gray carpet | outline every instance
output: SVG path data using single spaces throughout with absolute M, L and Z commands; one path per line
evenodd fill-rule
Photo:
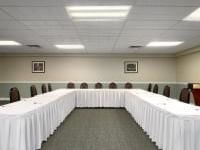
M 127 112 L 123 109 L 75 109 L 71 114 L 62 124 L 53 135 L 49 138 L 47 142 L 43 143 L 42 150 L 158 150 L 154 143 L 151 142 L 147 135 L 146 136 L 140 127 L 139 127 Z

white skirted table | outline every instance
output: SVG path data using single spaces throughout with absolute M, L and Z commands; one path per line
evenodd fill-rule
M 127 90 L 123 89 L 76 89 L 72 90 L 60 89 L 47 93 L 43 94 L 21 101 L 2 106 L 0 106 L 0 150 L 31 150 L 40 149 L 42 141 L 46 141 L 48 137 L 52 134 L 60 124 L 70 113 L 75 107 L 110 107 L 119 108 L 124 107 L 132 116 L 136 121 L 156 144 L 160 149 L 167 150 L 200 150 L 200 107 L 182 103 L 174 99 L 168 98 L 161 95 L 152 93 L 138 89 Z
M 125 93 L 125 107 L 132 116 L 136 121 L 156 144 L 160 149 L 167 150 L 200 150 L 200 107 L 195 106 L 188 104 L 183 103 L 173 99 L 162 96 L 163 95 L 155 94 L 141 90 L 133 90 Z
M 76 107 L 115 107 L 117 108 L 124 107 L 124 102 L 125 98 L 124 97 L 125 90 L 121 89 L 81 89 L 76 91 Z
M 0 150 L 31 150 L 40 149 L 42 141 L 45 141 L 56 129 L 65 118 L 75 107 L 75 95 L 74 91 L 64 90 L 66 89 L 62 89 L 44 94 L 31 98 L 26 99 L 26 100 L 13 103 L 4 106 L 0 106 Z

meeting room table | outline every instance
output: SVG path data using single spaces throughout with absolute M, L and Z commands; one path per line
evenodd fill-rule
M 56 129 L 70 113 L 75 107 L 75 95 L 74 91 L 70 90 L 63 89 L 59 89 L 52 92 L 47 93 L 38 95 L 34 97 L 23 100 L 13 103 L 8 104 L 0 107 L 0 150 L 31 150 L 40 149 L 42 141 L 46 141 L 47 139 Z
M 88 108 L 93 108 L 98 107 L 103 108 L 107 107 L 120 108 L 125 108 L 153 142 L 157 145 L 159 149 L 168 150 L 200 150 L 200 107 L 184 103 L 172 98 L 168 98 L 164 96 L 139 89 L 64 89 L 59 89 L 54 91 L 38 95 L 37 96 L 6 105 L 0 106 L 0 150 L 33 150 L 40 149 L 43 141 L 46 141 L 48 137 L 54 133 L 54 132 L 75 107 Z
M 133 90 L 126 92 L 125 99 L 125 107 L 135 120 L 149 136 L 153 142 L 155 142 L 159 149 L 168 150 L 200 150 L 200 107 L 189 104 L 183 103 L 175 99 L 170 98 L 157 94 L 152 93 L 142 90 Z

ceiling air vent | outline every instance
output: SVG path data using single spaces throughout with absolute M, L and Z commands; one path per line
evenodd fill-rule
M 133 49 L 137 49 L 142 47 L 144 46 L 135 45 L 133 46 L 129 46 L 129 48 Z
M 25 45 L 32 48 L 41 48 L 41 46 L 39 45 Z

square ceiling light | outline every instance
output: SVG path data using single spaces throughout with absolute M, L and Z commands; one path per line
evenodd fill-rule
M 15 41 L 13 41 L 1 40 L 0 42 L 0 46 L 20 46 L 22 44 Z
M 84 45 L 78 44 L 72 44 L 74 45 L 70 44 L 71 45 L 67 44 L 64 44 L 60 45 L 55 45 L 56 48 L 63 49 L 85 49 Z
M 128 15 L 131 8 L 131 6 L 127 5 L 124 5 L 120 6 L 67 6 L 65 7 L 67 12 L 71 18 L 75 21 L 120 21 L 126 19 Z
M 200 8 L 197 9 L 190 14 L 182 20 L 187 21 L 200 21 Z
M 170 47 L 177 46 L 183 43 L 183 41 L 154 41 L 149 43 L 148 42 L 147 47 Z

